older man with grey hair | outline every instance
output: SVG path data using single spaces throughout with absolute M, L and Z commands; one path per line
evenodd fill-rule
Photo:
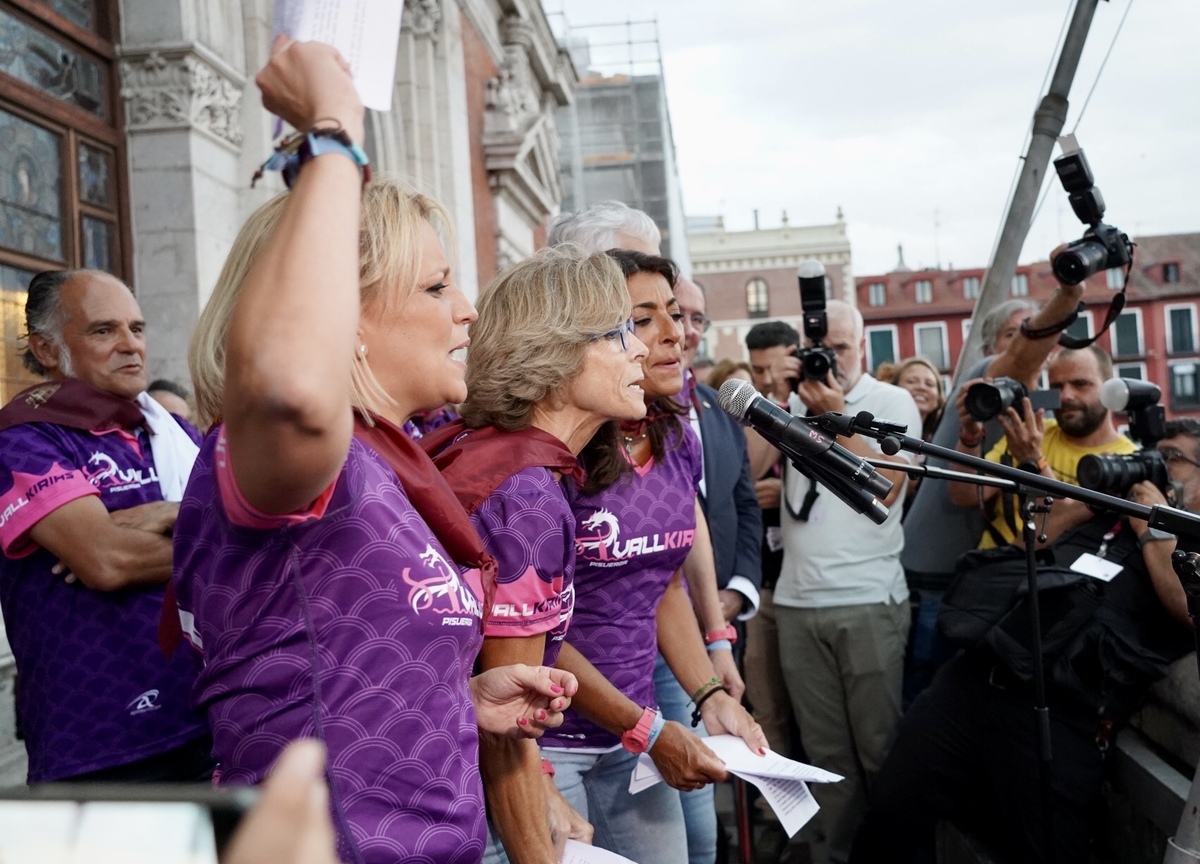
M 27 368 L 49 380 L 17 394 L 0 412 L 0 601 L 20 680 L 17 708 L 25 730 L 30 783 L 70 780 L 103 781 L 191 781 L 211 776 L 211 741 L 204 716 L 191 710 L 190 693 L 198 667 L 185 650 L 165 658 L 157 640 L 165 586 L 172 569 L 171 533 L 200 435 L 147 396 L 145 322 L 130 288 L 108 273 L 86 270 L 41 272 L 30 282 L 26 311 L 28 335 Z
M 588 207 L 578 212 L 561 214 L 553 220 L 549 228 L 548 245 L 555 246 L 572 243 L 590 252 L 607 251 L 611 249 L 625 249 L 655 255 L 660 255 L 661 231 L 650 216 L 619 201 L 609 200 Z

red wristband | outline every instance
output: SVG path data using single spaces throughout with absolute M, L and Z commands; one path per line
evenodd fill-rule
M 708 645 L 721 640 L 727 640 L 732 643 L 736 643 L 737 637 L 737 630 L 731 623 L 721 630 L 709 631 L 704 634 L 704 643 Z

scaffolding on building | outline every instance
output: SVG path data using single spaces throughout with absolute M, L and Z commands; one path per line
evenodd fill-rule
M 675 148 L 668 108 L 657 19 L 633 20 L 608 24 L 571 25 L 563 13 L 550 13 L 551 22 L 562 45 L 569 51 L 580 78 L 572 104 L 559 109 L 560 168 L 564 190 L 563 209 L 571 212 L 604 200 L 617 199 L 649 214 L 663 233 L 662 251 L 688 269 L 687 244 Z

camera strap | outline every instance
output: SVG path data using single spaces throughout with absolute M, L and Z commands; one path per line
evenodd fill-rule
M 1122 288 L 1112 299 L 1102 325 L 1096 333 L 1089 338 L 1082 339 L 1071 336 L 1065 332 L 1061 333 L 1058 339 L 1058 344 L 1069 349 L 1078 349 L 1087 347 L 1094 343 L 1115 321 L 1125 306 L 1126 300 L 1126 289 Z M 1079 310 L 1081 311 L 1085 305 L 1081 300 Z
M 814 478 L 802 471 L 798 472 L 809 480 L 809 487 L 798 511 L 792 506 L 791 498 L 787 493 L 787 473 L 793 470 L 798 470 L 785 459 L 781 461 L 783 480 L 782 486 L 783 490 L 782 499 L 789 516 L 798 521 L 807 522 L 820 492 L 817 482 Z

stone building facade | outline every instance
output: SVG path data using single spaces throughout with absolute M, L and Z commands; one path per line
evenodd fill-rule
M 271 150 L 274 120 L 264 111 L 252 78 L 269 57 L 275 0 L 0 0 L 0 313 L 3 317 L 4 360 L 0 363 L 0 403 L 31 382 L 17 359 L 24 328 L 24 288 L 38 270 L 88 266 L 110 271 L 131 283 L 148 321 L 150 376 L 187 381 L 186 348 L 196 318 L 211 291 L 239 226 L 252 211 L 283 188 L 275 175 L 250 190 L 249 179 Z M 558 212 L 562 191 L 557 164 L 556 109 L 570 103 L 577 77 L 568 55 L 557 44 L 539 0 L 405 0 L 392 112 L 369 112 L 365 147 L 376 170 L 400 173 L 445 204 L 457 225 L 453 258 L 459 281 L 471 297 L 501 268 L 543 245 L 547 221 Z M 12 753 L 11 658 L 0 630 L 0 784 Z

